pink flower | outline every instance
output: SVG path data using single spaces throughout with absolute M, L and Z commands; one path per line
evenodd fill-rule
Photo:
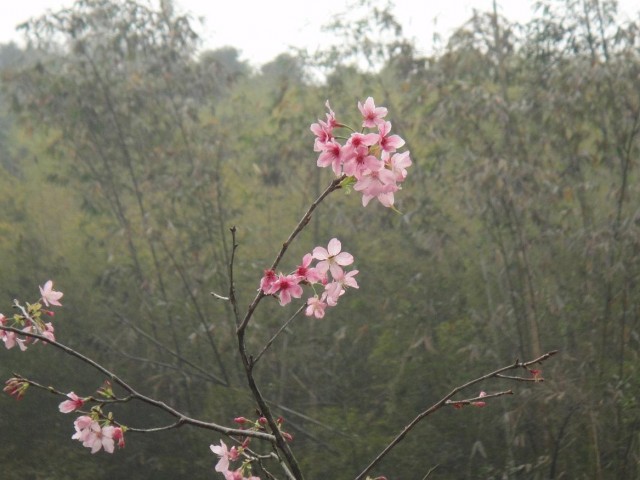
M 344 288 L 349 287 L 358 289 L 359 287 L 354 277 L 360 272 L 357 270 L 353 270 L 345 274 L 344 272 L 340 275 L 334 277 L 334 281 L 340 284 Z
M 314 143 L 314 151 L 318 152 L 326 150 L 326 145 L 334 139 L 333 133 L 333 129 L 339 125 L 336 119 L 335 114 L 331 108 L 328 99 L 325 104 L 326 108 L 330 111 L 326 115 L 327 119 L 326 122 L 320 120 L 310 126 L 310 130 L 317 136 Z
M 394 192 L 399 189 L 396 182 L 394 173 L 385 167 L 384 162 L 379 161 L 378 165 L 371 169 L 366 170 L 365 172 L 354 186 L 354 190 L 362 192 L 363 196 L 362 202 L 365 207 L 371 199 L 376 198 L 386 207 L 391 207 L 394 202 Z
M 230 453 L 225 443 L 221 439 L 220 446 L 214 445 L 209 445 L 212 452 L 220 457 L 218 462 L 215 467 L 215 471 L 224 473 L 225 475 L 229 470 Z
M 121 427 L 114 427 L 112 437 L 114 441 L 117 440 L 118 444 L 118 448 L 125 448 L 124 431 Z
M 63 293 L 58 291 L 53 290 L 53 284 L 52 280 L 48 280 L 43 287 L 39 287 L 43 302 L 47 307 L 51 305 L 62 306 L 59 300 L 63 295 Z
M 306 316 L 314 316 L 319 319 L 324 317 L 325 313 L 325 309 L 327 305 L 323 300 L 317 296 L 312 297 L 307 300 L 307 307 L 305 311 Z
M 317 167 L 326 167 L 331 166 L 336 176 L 341 175 L 341 168 L 345 153 L 342 152 L 343 147 L 338 142 L 331 140 L 325 144 L 322 152 L 319 156 L 317 162 Z
M 81 441 L 84 446 L 91 449 L 92 454 L 97 452 L 102 449 L 109 453 L 113 453 L 114 449 L 114 426 L 101 427 L 99 423 L 88 416 L 81 416 L 76 419 L 74 423 L 76 432 L 71 438 Z
M 327 305 L 332 307 L 337 305 L 338 300 L 345 292 L 347 287 L 354 288 L 359 288 L 354 276 L 360 272 L 357 270 L 353 270 L 345 274 L 344 272 L 334 277 L 334 281 L 325 286 L 325 291 L 322 298 L 326 301 Z
M 363 122 L 362 126 L 368 128 L 375 128 L 377 124 L 384 122 L 383 117 L 385 117 L 387 113 L 387 109 L 383 107 L 375 107 L 374 101 L 372 97 L 368 97 L 363 106 L 362 102 L 358 102 L 358 107 L 363 117 Z
M 346 141 L 345 147 L 350 147 L 353 149 L 361 149 L 368 150 L 369 147 L 377 143 L 380 136 L 374 133 L 365 134 L 357 132 L 351 133 L 351 135 L 347 142 Z
M 302 264 L 297 267 L 295 274 L 303 280 L 313 284 L 318 282 L 322 279 L 322 275 L 314 268 L 308 268 L 313 260 L 313 256 L 310 254 L 305 254 L 302 260 Z
M 15 332 L 2 331 L 2 338 L 6 348 L 10 349 L 17 345 L 18 345 L 21 351 L 25 351 L 27 348 L 26 341 L 23 339 L 18 337 Z
M 45 337 L 49 340 L 55 343 L 54 328 L 51 322 L 49 322 L 45 324 L 45 330 L 41 331 L 41 335 Z M 46 342 L 43 343 L 46 344 Z
M 300 298 L 303 292 L 302 287 L 299 285 L 300 277 L 293 275 L 284 276 L 281 273 L 269 292 L 271 294 L 278 293 L 280 305 L 283 306 L 291 302 L 292 297 L 295 298 Z
M 325 287 L 325 291 L 323 295 L 323 299 L 326 300 L 327 305 L 332 307 L 336 306 L 339 298 L 341 296 L 345 293 L 345 290 L 339 282 L 333 281 L 335 282 L 328 283 Z
M 396 135 L 387 136 L 391 128 L 391 122 L 383 122 L 378 125 L 379 133 L 379 143 L 382 150 L 390 153 L 396 151 L 396 149 L 401 147 L 406 143 L 400 136 Z
M 332 129 L 341 125 L 336 121 L 336 116 L 334 112 L 331 108 L 330 105 L 329 100 L 326 100 L 325 105 L 329 112 L 326 115 L 327 119 L 326 123 L 328 127 Z
M 235 471 L 229 471 L 223 472 L 225 476 L 225 480 L 260 480 L 260 478 L 255 476 L 244 477 L 242 470 L 242 468 L 240 468 Z
M 27 347 L 24 340 L 17 337 L 16 333 L 3 330 L 0 330 L 0 337 L 4 343 L 6 348 L 10 349 L 17 345 L 18 345 L 23 352 Z M 7 326 L 7 319 L 4 315 L 0 313 L 0 326 Z
M 314 143 L 314 151 L 318 152 L 324 150 L 327 143 L 333 140 L 332 128 L 323 121 L 320 121 L 311 125 L 310 129 L 316 136 Z
M 269 269 L 264 271 L 264 275 L 260 282 L 260 288 L 265 294 L 269 294 L 269 291 L 277 279 L 277 276 L 273 270 Z
M 346 266 L 352 264 L 354 260 L 353 256 L 346 252 L 341 252 L 341 242 L 336 238 L 334 238 L 329 241 L 328 248 L 320 247 L 315 247 L 313 251 L 313 258 L 320 260 L 316 266 L 316 269 L 322 274 L 326 274 L 327 271 L 330 271 L 333 277 L 339 276 L 342 272 L 342 266 Z
M 59 411 L 62 413 L 69 413 L 76 410 L 81 408 L 84 404 L 84 399 L 77 396 L 74 392 L 71 392 L 66 395 L 70 399 L 62 402 L 59 406 Z
M 389 167 L 394 174 L 397 182 L 402 182 L 406 179 L 407 173 L 406 167 L 407 168 L 413 164 L 409 156 L 409 151 L 394 154 L 391 158 L 384 161 Z M 383 152 L 383 159 L 389 156 L 388 152 Z
M 358 150 L 355 155 L 351 156 L 347 159 L 345 159 L 343 166 L 344 173 L 349 176 L 354 176 L 358 181 L 362 178 L 367 170 L 375 169 L 379 168 L 380 161 L 374 156 L 368 154 L 368 150 Z

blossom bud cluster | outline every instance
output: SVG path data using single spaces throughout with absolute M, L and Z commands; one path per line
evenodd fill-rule
M 338 122 L 327 100 L 326 106 L 329 111 L 326 115 L 326 121 L 320 120 L 309 127 L 315 135 L 314 151 L 320 152 L 317 162 L 318 167 L 331 167 L 336 176 L 350 178 L 355 183 L 353 189 L 362 193 L 362 202 L 365 207 L 374 197 L 386 207 L 394 207 L 394 193 L 400 189 L 400 185 L 407 177 L 407 169 L 412 163 L 408 151 L 397 153 L 397 149 L 406 143 L 399 135 L 390 135 L 391 122 L 384 120 L 388 110 L 383 107 L 376 107 L 372 97 L 368 97 L 364 104 L 358 101 L 358 107 L 363 117 L 362 130 L 359 132 Z M 334 133 L 335 129 L 343 127 L 353 131 L 344 144 L 339 143 L 338 136 Z M 366 133 L 364 129 L 372 129 L 377 131 Z
M 42 307 L 57 306 L 61 306 L 60 299 L 64 293 L 53 290 L 53 282 L 49 279 L 43 286 L 39 287 L 41 295 L 40 300 L 33 304 L 27 303 L 24 307 L 16 303 L 21 313 L 17 313 L 8 318 L 0 312 L 0 326 L 20 329 L 23 333 L 39 334 L 51 341 L 55 341 L 53 322 L 45 322 L 41 315 L 46 315 L 50 317 L 54 317 L 54 312 Z M 0 330 L 0 336 L 6 348 L 10 349 L 17 345 L 21 351 L 25 351 L 30 343 L 38 342 L 31 337 L 22 337 L 14 331 Z
M 353 264 L 355 258 L 350 254 L 342 251 L 341 242 L 336 238 L 332 238 L 326 248 L 321 246 L 315 247 L 312 252 L 304 255 L 301 263 L 293 273 L 286 275 L 281 273 L 277 274 L 271 268 L 265 271 L 260 283 L 260 288 L 264 294 L 276 296 L 282 306 L 291 302 L 291 298 L 301 298 L 303 294 L 302 284 L 311 285 L 316 292 L 316 285 L 322 285 L 323 290 L 320 294 L 316 293 L 311 297 L 307 301 L 306 315 L 318 318 L 323 318 L 325 314 L 325 308 L 337 305 L 338 300 L 345 292 L 347 287 L 359 288 L 355 276 L 359 270 L 352 270 L 345 273 L 342 267 Z M 313 261 L 317 261 L 316 266 L 311 266 Z

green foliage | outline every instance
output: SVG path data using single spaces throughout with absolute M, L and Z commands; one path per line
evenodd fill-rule
M 7 309 L 11 298 L 34 300 L 37 285 L 53 277 L 66 299 L 56 332 L 58 338 L 106 363 L 143 390 L 203 418 L 227 424 L 235 415 L 251 416 L 254 408 L 236 359 L 233 318 L 228 306 L 208 293 L 228 293 L 229 227 L 237 225 L 239 246 L 233 271 L 242 306 L 250 303 L 263 271 L 307 206 L 332 178 L 330 172 L 317 170 L 309 124 L 323 113 L 327 97 L 340 120 L 357 126 L 356 101 L 372 96 L 392 113 L 393 129 L 407 140 L 414 165 L 393 213 L 373 203 L 363 210 L 358 195 L 339 192 L 322 205 L 281 265 L 293 270 L 304 253 L 336 236 L 356 258 L 360 288 L 322 321 L 298 317 L 256 367 L 261 388 L 296 438 L 292 446 L 309 478 L 352 478 L 413 418 L 460 383 L 502 365 L 558 348 L 562 355 L 544 366 L 544 384 L 487 383 L 486 392 L 511 387 L 517 395 L 490 402 L 484 409 L 444 410 L 427 419 L 379 467 L 390 478 L 421 478 L 437 463 L 431 478 L 637 478 L 640 461 L 639 357 L 640 187 L 638 169 L 640 110 L 637 24 L 618 22 L 614 2 L 542 1 L 532 22 L 518 27 L 492 14 L 477 14 L 451 38 L 439 56 L 420 58 L 384 8 L 372 21 L 391 36 L 372 40 L 362 19 L 344 49 L 314 58 L 284 55 L 253 73 L 232 47 L 196 55 L 197 41 L 188 18 L 177 15 L 166 1 L 157 11 L 132 1 L 81 0 L 72 9 L 30 23 L 31 48 L 19 54 L 10 46 L 1 49 L 3 103 L 14 107 L 0 116 L 0 288 Z M 0 429 L 16 434 L 1 436 L 2 463 L 31 478 L 72 478 L 79 468 L 93 478 L 174 478 L 211 471 L 210 434 L 182 429 L 157 436 L 130 435 L 126 451 L 98 459 L 70 442 L 71 420 L 55 414 L 57 400 L 30 391 L 17 409 L 12 399 L 1 397 Z M 82 377 L 73 361 L 45 348 L 19 355 L 1 350 L 0 374 L 6 379 L 13 370 L 89 395 L 103 380 L 88 372 Z M 266 298 L 255 318 L 248 345 L 257 351 L 293 312 Z M 133 424 L 162 425 L 168 420 L 137 407 L 117 412 Z M 367 72 L 358 70 L 363 53 L 373 56 Z M 322 82 L 310 80 L 319 66 L 327 74 Z

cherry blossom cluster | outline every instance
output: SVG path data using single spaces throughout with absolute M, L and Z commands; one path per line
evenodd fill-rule
M 240 446 L 228 448 L 224 441 L 221 440 L 219 445 L 211 444 L 210 448 L 213 453 L 218 455 L 219 459 L 215 467 L 215 471 L 223 474 L 226 480 L 260 480 L 260 478 L 251 474 L 251 464 L 253 458 L 248 451 L 248 446 L 250 442 L 250 438 L 246 437 Z M 244 417 L 237 417 L 233 420 L 245 429 L 257 431 L 264 431 L 267 421 L 265 417 L 261 417 L 254 421 L 252 421 Z M 282 430 L 283 418 L 279 417 L 276 421 L 279 430 L 283 437 L 289 442 L 294 438 L 288 433 Z M 242 461 L 239 467 L 231 470 L 231 464 L 238 461 Z
M 353 186 L 354 190 L 361 192 L 363 206 L 367 205 L 373 198 L 377 198 L 380 203 L 386 207 L 394 207 L 394 193 L 400 189 L 400 185 L 407 177 L 407 168 L 412 164 L 408 150 L 397 154 L 397 150 L 406 143 L 399 135 L 390 135 L 391 122 L 384 120 L 388 110 L 383 107 L 376 107 L 372 97 L 368 97 L 364 104 L 357 102 L 363 119 L 361 132 L 339 123 L 327 100 L 326 106 L 329 111 L 326 115 L 326 121 L 320 120 L 309 127 L 315 135 L 314 151 L 320 152 L 317 162 L 318 167 L 331 167 L 337 177 L 345 176 Z M 352 132 L 342 145 L 339 141 L 340 137 L 335 134 L 336 128 L 345 128 Z M 376 131 L 367 133 L 367 128 Z
M 327 248 L 321 246 L 315 247 L 312 252 L 304 255 L 301 263 L 294 272 L 286 275 L 282 273 L 277 274 L 271 269 L 266 270 L 260 282 L 260 288 L 264 294 L 276 296 L 282 306 L 290 303 L 292 298 L 301 298 L 303 294 L 302 285 L 311 285 L 314 291 L 314 295 L 308 299 L 305 314 L 319 319 L 324 317 L 326 308 L 336 306 L 339 298 L 344 294 L 347 288 L 359 288 L 355 276 L 359 270 L 344 271 L 342 267 L 353 264 L 354 258 L 350 253 L 342 252 L 342 244 L 336 237 L 329 241 Z M 316 286 L 322 285 L 322 291 L 318 294 Z M 312 267 L 314 261 L 318 262 Z
M 99 421 L 99 414 L 94 411 L 89 415 L 83 415 L 77 418 L 74 422 L 74 426 L 76 431 L 72 438 L 81 442 L 84 447 L 90 448 L 92 454 L 97 452 L 102 449 L 106 452 L 113 453 L 116 441 L 119 448 L 124 448 L 125 443 L 124 438 L 124 429 L 119 426 L 114 426 L 109 419 Z
M 13 327 L 21 330 L 26 333 L 39 334 L 52 341 L 55 341 L 54 331 L 54 327 L 52 323 L 43 321 L 42 314 L 53 318 L 54 312 L 42 307 L 61 306 L 60 300 L 64 293 L 53 290 L 53 282 L 49 279 L 44 285 L 39 287 L 41 295 L 41 298 L 36 303 L 23 306 L 16 302 L 15 305 L 20 312 L 15 314 L 9 318 L 0 313 L 0 326 Z M 16 332 L 0 330 L 0 336 L 6 348 L 10 349 L 17 345 L 21 351 L 25 351 L 30 343 L 38 342 L 30 337 L 21 338 Z
M 99 404 L 91 408 L 90 413 L 79 416 L 74 422 L 75 432 L 71 438 L 80 441 L 84 447 L 90 448 L 92 454 L 97 452 L 103 448 L 105 452 L 113 453 L 116 442 L 119 448 L 124 448 L 125 444 L 124 435 L 126 427 L 115 423 L 112 414 L 105 415 L 102 411 L 101 405 Z M 59 404 L 59 411 L 62 413 L 69 413 L 79 411 L 85 404 L 88 400 L 96 400 L 91 397 L 80 397 L 73 392 L 67 394 L 68 399 Z M 115 399 L 110 382 L 106 381 L 103 387 L 98 390 L 98 394 L 108 399 Z

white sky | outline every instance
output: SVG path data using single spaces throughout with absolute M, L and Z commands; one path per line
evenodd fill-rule
M 199 31 L 208 49 L 228 45 L 238 48 L 242 53 L 242 58 L 257 66 L 271 60 L 280 53 L 287 51 L 289 46 L 306 47 L 313 51 L 325 42 L 330 41 L 328 34 L 321 33 L 321 26 L 327 24 L 332 18 L 346 10 L 351 0 L 175 0 L 178 9 L 204 19 L 204 24 Z M 470 17 L 474 8 L 485 12 L 492 8 L 492 0 L 394 0 L 396 16 L 405 29 L 405 36 L 415 39 L 419 50 L 426 53 L 431 50 L 433 34 L 438 31 L 446 39 L 452 29 L 459 26 Z M 73 0 L 0 0 L 0 44 L 12 41 L 21 42 L 21 35 L 14 30 L 16 25 L 32 17 L 73 4 Z M 531 16 L 533 0 L 498 0 L 499 12 L 511 20 L 524 22 Z M 637 18 L 640 7 L 637 0 L 619 0 L 620 11 L 623 19 Z

